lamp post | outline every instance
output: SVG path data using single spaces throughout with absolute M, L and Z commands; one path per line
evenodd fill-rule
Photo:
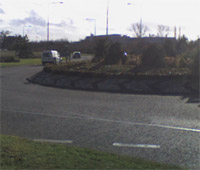
M 109 0 L 107 0 L 107 9 L 106 22 L 106 35 L 108 35 L 108 29 L 109 15 Z
M 33 26 L 30 25 L 26 26 L 28 25 L 24 25 L 23 28 L 23 38 L 24 36 L 25 27 L 27 27 L 31 28 Z
M 86 18 L 87 21 L 93 21 L 94 23 L 94 34 L 96 37 L 96 19 L 90 18 Z
M 49 42 L 50 32 L 50 28 L 49 15 L 49 9 L 50 3 L 48 3 L 48 11 L 47 24 L 47 42 Z M 51 4 L 62 4 L 65 2 L 51 2 Z
M 200 36 L 199 35 L 197 40 L 197 45 L 198 45 L 198 57 L 200 57 Z M 200 61 L 199 61 L 200 62 Z M 200 63 L 199 63 L 200 64 Z M 200 70 L 199 70 L 200 71 Z
M 106 18 L 106 35 L 108 35 L 109 31 L 109 0 L 107 0 L 107 5 Z M 130 2 L 128 2 L 127 5 L 129 5 L 129 6 L 133 4 Z

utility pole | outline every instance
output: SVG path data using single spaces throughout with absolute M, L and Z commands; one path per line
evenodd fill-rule
M 109 0 L 107 0 L 107 14 L 106 27 L 106 35 L 108 35 L 108 25 L 109 19 L 108 21 L 109 15 Z
M 176 40 L 177 36 L 176 25 L 174 28 L 174 37 Z
M 50 4 L 62 4 L 65 2 L 60 1 L 62 2 L 54 2 L 48 3 L 48 11 L 47 24 L 47 42 L 49 42 L 50 32 L 50 27 L 49 16 L 49 12 Z
M 86 18 L 87 21 L 93 21 L 94 23 L 94 36 L 96 36 L 96 19 L 90 18 Z
M 47 24 L 47 42 L 49 42 L 49 17 L 48 15 Z
M 200 39 L 199 35 L 197 40 L 198 50 L 198 56 L 200 59 Z M 200 63 L 199 62 L 199 64 L 200 64 Z
M 31 28 L 33 26 L 30 25 L 26 26 L 25 24 L 23 27 L 23 38 L 25 35 L 24 31 L 25 33 L 25 27 L 27 27 Z

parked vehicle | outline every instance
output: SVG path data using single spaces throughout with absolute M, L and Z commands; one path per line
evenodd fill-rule
M 60 57 L 60 55 L 58 51 L 54 50 L 47 50 L 49 51 L 44 51 L 42 55 L 42 63 L 43 65 L 47 63 L 55 63 L 53 64 L 60 63 L 62 61 L 62 57 Z
M 75 51 L 74 53 L 73 51 L 72 58 L 74 59 L 81 58 L 81 53 L 77 51 Z

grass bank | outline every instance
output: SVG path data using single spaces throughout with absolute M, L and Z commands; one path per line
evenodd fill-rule
M 17 137 L 6 136 L 4 135 L 0 135 L 1 139 L 1 169 L 182 169 L 175 166 L 166 165 L 134 158 L 126 156 L 121 156 L 113 154 L 92 150 L 83 148 L 79 148 L 67 145 L 61 144 L 55 144 L 35 142 Z
M 20 59 L 20 61 L 18 62 L 4 62 L 0 63 L 0 66 L 3 67 L 15 66 L 28 65 L 36 65 L 41 64 L 41 58 L 32 58 L 30 59 Z

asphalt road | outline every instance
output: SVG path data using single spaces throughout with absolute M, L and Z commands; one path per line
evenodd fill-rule
M 200 150 L 199 145 L 200 129 L 199 118 L 200 109 L 197 102 L 190 102 L 186 96 L 170 96 L 148 95 L 121 94 L 113 93 L 94 92 L 60 89 L 31 84 L 25 79 L 42 70 L 42 66 L 22 66 L 20 67 L 13 67 L 1 68 L 1 133 L 4 134 L 19 136 L 31 139 L 67 140 L 71 141 L 73 145 L 84 147 L 97 149 L 110 152 L 134 156 L 156 161 L 178 165 L 186 167 L 190 169 L 200 169 Z

